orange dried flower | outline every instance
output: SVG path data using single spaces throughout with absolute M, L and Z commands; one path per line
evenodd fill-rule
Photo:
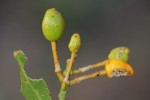
M 108 60 L 108 61 L 105 65 L 105 69 L 108 76 L 108 77 L 112 78 L 111 77 L 117 76 L 115 77 L 124 76 L 132 76 L 134 72 L 131 66 L 127 63 L 123 61 L 115 59 L 110 59 L 112 60 Z

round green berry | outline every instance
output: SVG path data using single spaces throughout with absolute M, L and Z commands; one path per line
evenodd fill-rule
M 62 36 L 64 29 L 65 24 L 64 20 L 62 16 L 55 8 L 50 8 L 52 9 L 48 9 L 45 14 L 43 19 L 42 26 L 42 30 L 44 35 L 46 39 L 52 42 L 52 41 L 56 41 L 60 39 Z
M 112 49 L 108 56 L 109 59 L 116 59 L 121 60 L 125 62 L 129 61 L 128 60 L 129 52 L 129 48 L 125 47 L 119 47 Z

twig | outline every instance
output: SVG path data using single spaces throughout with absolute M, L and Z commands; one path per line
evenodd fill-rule
M 89 78 L 94 78 L 98 76 L 102 76 L 106 75 L 106 71 L 104 70 L 103 70 L 89 74 L 84 75 L 79 77 L 77 77 L 69 81 L 69 85 L 77 84 L 78 83 L 84 80 L 91 79 Z
M 61 70 L 58 58 L 57 47 L 57 46 L 56 42 L 51 42 L 51 44 L 53 55 L 55 68 L 55 72 L 57 76 L 58 77 L 60 82 L 62 82 L 64 78 L 64 77 Z
M 105 65 L 108 60 L 104 60 L 104 61 L 99 62 L 95 64 L 93 64 L 80 68 L 76 70 L 72 71 L 72 74 L 77 74 L 85 72 L 95 68 L 101 67 Z
M 76 53 L 71 53 L 71 57 L 69 63 L 66 74 L 64 80 L 65 83 L 68 83 L 68 79 L 70 74 L 72 70 L 72 66 L 74 62 L 74 60 Z

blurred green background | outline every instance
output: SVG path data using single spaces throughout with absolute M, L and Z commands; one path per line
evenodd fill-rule
M 131 50 L 129 61 L 135 71 L 134 77 L 126 78 L 114 78 L 110 79 L 106 77 L 101 77 L 85 81 L 77 85 L 72 86 L 69 88 L 69 92 L 67 100 L 150 100 L 150 77 L 150 62 L 149 60 L 150 52 L 150 0 L 1 0 L 0 7 L 0 100 L 25 100 L 20 91 L 20 87 L 19 68 L 17 64 L 12 55 L 14 50 L 23 50 L 29 59 L 27 63 L 25 68 L 28 75 L 33 78 L 42 78 L 46 81 L 51 93 L 53 100 L 58 100 L 57 97 L 60 87 L 58 80 L 54 72 L 53 61 L 50 44 L 44 37 L 41 30 L 41 24 L 45 11 L 49 8 L 53 7 L 60 11 L 64 17 L 66 21 L 66 26 L 65 33 L 63 37 L 58 43 L 59 54 L 60 58 L 60 62 L 63 69 L 65 68 L 66 59 L 70 58 L 70 53 L 67 46 L 70 38 L 73 33 L 77 32 L 81 34 L 82 42 L 82 46 L 74 65 L 74 69 L 106 59 L 109 52 L 112 48 L 120 46 L 128 46 Z

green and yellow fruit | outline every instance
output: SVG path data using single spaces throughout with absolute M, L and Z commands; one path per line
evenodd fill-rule
M 42 26 L 42 30 L 44 35 L 46 39 L 52 42 L 55 41 L 59 40 L 62 36 L 64 29 L 65 24 L 64 20 L 62 16 L 55 8 L 50 8 L 52 9 L 48 9 L 45 14 L 43 19 Z

